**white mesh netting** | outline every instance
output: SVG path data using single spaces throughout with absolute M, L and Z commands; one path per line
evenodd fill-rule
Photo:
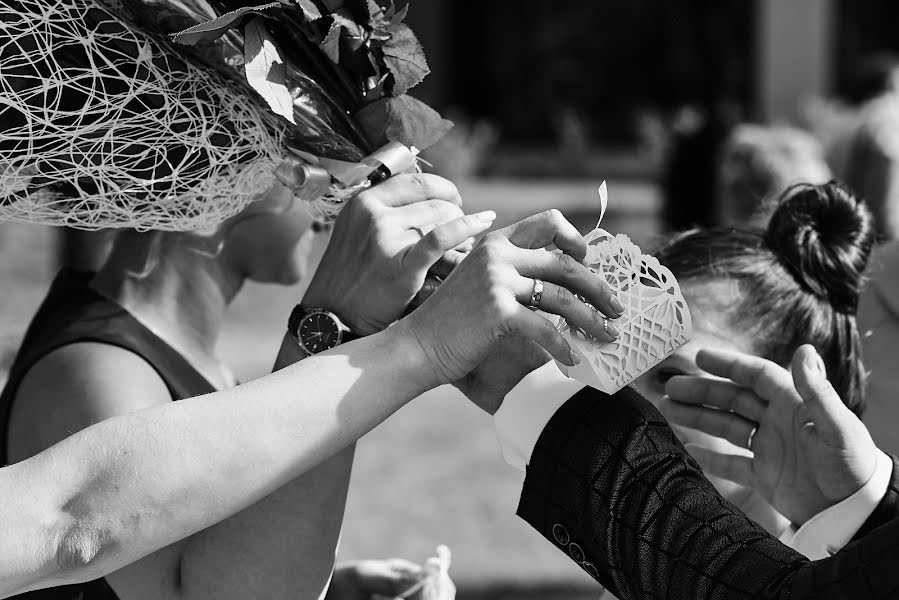
M 275 167 L 280 163 L 283 126 L 232 83 L 191 63 L 165 40 L 130 26 L 113 4 L 110 10 L 91 0 L 0 0 L 0 219 L 86 228 L 127 228 L 179 231 L 212 228 L 234 215 L 273 184 Z

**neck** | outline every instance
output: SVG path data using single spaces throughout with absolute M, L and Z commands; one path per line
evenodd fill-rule
M 145 244 L 137 244 L 142 251 L 135 251 L 135 245 L 129 241 L 117 243 L 109 259 L 93 280 L 93 287 L 126 309 L 161 338 L 187 357 L 202 361 L 213 359 L 215 346 L 229 304 L 241 287 L 244 278 L 230 270 L 219 257 L 199 252 L 191 248 L 192 240 L 184 236 L 171 236 L 164 240 L 159 237 L 167 234 L 146 234 L 157 238 L 144 238 Z

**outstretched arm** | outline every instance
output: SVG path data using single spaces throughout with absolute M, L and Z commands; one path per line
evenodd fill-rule
M 0 496 L 4 499 L 0 520 L 0 597 L 36 588 L 89 580 L 106 574 L 175 541 L 207 527 L 252 504 L 348 446 L 406 402 L 433 386 L 433 371 L 415 339 L 401 325 L 233 389 L 112 418 L 80 432 L 32 458 L 0 470 Z
M 347 447 L 411 399 L 438 385 L 458 380 L 486 358 L 503 338 L 514 335 L 537 343 L 558 360 L 572 366 L 577 359 L 556 329 L 524 307 L 531 299 L 532 276 L 571 290 L 567 303 L 548 298 L 539 307 L 571 320 L 593 335 L 602 335 L 601 322 L 587 305 L 574 299 L 576 293 L 610 315 L 608 287 L 582 265 L 533 248 L 554 244 L 582 259 L 586 247 L 575 229 L 555 213 L 544 213 L 487 236 L 418 310 L 385 331 L 339 347 L 232 390 L 158 406 L 103 421 L 0 473 L 0 597 L 48 586 L 90 580 L 118 569 L 247 507 Z

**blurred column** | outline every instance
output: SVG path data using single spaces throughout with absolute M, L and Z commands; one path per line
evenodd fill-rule
M 830 77 L 832 60 L 834 0 L 757 0 L 757 39 L 760 117 L 769 121 L 796 120 L 801 103 L 808 97 L 827 94 L 830 90 Z

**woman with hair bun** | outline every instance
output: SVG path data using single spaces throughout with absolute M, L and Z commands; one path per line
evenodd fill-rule
M 659 407 L 674 424 L 680 438 L 722 494 L 770 532 L 811 558 L 819 558 L 849 541 L 876 505 L 884 490 L 869 505 L 834 523 L 820 515 L 806 527 L 801 526 L 820 511 L 804 508 L 783 516 L 770 504 L 775 486 L 768 479 L 771 472 L 778 472 L 777 460 L 790 455 L 791 435 L 758 416 L 752 420 L 706 406 L 672 401 L 665 396 L 666 383 L 675 375 L 711 376 L 696 364 L 696 355 L 702 350 L 736 352 L 759 356 L 788 369 L 796 348 L 810 343 L 822 357 L 829 379 L 847 407 L 859 416 L 864 408 L 865 373 L 856 318 L 859 295 L 876 234 L 869 209 L 843 185 L 834 182 L 818 185 L 798 184 L 783 192 L 766 230 L 736 229 L 697 229 L 677 235 L 654 254 L 674 273 L 690 306 L 694 325 L 694 339 L 634 382 L 638 391 Z M 878 457 L 879 473 L 890 466 L 889 459 Z M 844 496 L 832 498 L 834 505 L 856 490 L 848 488 Z M 793 424 L 779 423 L 784 430 Z

